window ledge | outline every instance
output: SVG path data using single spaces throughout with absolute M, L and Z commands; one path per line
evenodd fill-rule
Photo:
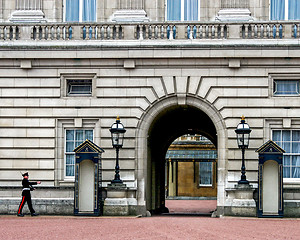
M 292 178 L 294 179 L 288 178 L 284 178 L 283 180 L 283 184 L 286 185 L 300 185 L 300 178 Z

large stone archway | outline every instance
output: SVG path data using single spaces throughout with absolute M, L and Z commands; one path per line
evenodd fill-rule
M 226 143 L 227 135 L 224 122 L 218 111 L 210 104 L 203 99 L 187 96 L 185 104 L 178 104 L 178 98 L 175 96 L 161 100 L 148 109 L 139 122 L 137 134 L 137 178 L 138 184 L 137 195 L 138 205 L 146 210 L 155 211 L 163 210 L 164 206 L 163 190 L 164 174 L 158 169 L 162 169 L 161 161 L 163 162 L 162 158 L 171 142 L 177 137 L 185 133 L 189 132 L 202 134 L 207 137 L 217 146 L 218 158 L 218 167 L 217 171 L 218 177 L 218 185 L 217 204 L 219 214 L 223 214 L 225 202 L 226 165 L 227 159 Z

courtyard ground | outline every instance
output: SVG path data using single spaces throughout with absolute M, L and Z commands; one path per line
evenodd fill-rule
M 29 214 L 22 218 L 15 216 L 4 215 L 0 216 L 0 239 L 24 239 L 40 240 L 55 239 L 109 239 L 129 240 L 138 239 L 142 240 L 155 239 L 242 239 L 246 240 L 249 239 L 300 239 L 300 219 L 269 219 L 247 218 L 230 217 L 214 218 L 200 216 L 195 214 L 191 215 L 172 214 L 170 215 L 156 216 L 140 218 L 138 217 L 85 217 L 63 216 L 45 216 L 31 217 Z M 197 203 L 189 202 L 172 202 L 173 206 L 171 209 L 175 210 L 176 204 L 180 205 L 180 210 L 184 203 L 194 208 Z

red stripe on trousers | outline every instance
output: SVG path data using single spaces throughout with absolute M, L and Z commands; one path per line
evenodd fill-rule
M 23 203 L 24 205 L 25 196 L 23 196 L 23 198 L 18 211 L 18 213 L 19 215 L 22 208 Z

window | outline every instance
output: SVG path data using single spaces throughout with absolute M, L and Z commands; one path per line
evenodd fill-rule
M 274 87 L 273 89 L 274 95 L 299 95 L 299 80 L 274 80 Z
M 212 186 L 213 182 L 212 183 L 213 175 L 213 163 L 211 162 L 199 162 L 200 169 L 199 174 L 200 172 L 200 183 L 199 181 L 200 186 Z
M 65 0 L 65 21 L 70 22 L 95 22 L 96 20 L 96 0 Z
M 74 149 L 87 139 L 93 141 L 93 130 L 77 130 L 71 129 L 73 130 L 66 130 L 66 135 L 65 139 L 66 143 L 65 152 L 65 176 L 68 177 L 74 177 L 75 175 L 75 154 L 73 151 Z
M 195 21 L 200 19 L 199 17 L 200 13 L 199 15 L 200 0 L 167 0 L 167 20 L 172 21 Z
M 273 20 L 299 20 L 300 18 L 300 1 L 298 0 L 270 0 L 270 19 Z
M 92 95 L 92 80 L 90 79 L 83 80 L 75 79 L 68 79 L 67 82 L 67 94 L 68 96 L 73 95 Z
M 273 130 L 273 141 L 274 141 L 282 148 L 286 151 L 283 156 L 283 177 L 286 178 L 300 178 L 300 130 Z

